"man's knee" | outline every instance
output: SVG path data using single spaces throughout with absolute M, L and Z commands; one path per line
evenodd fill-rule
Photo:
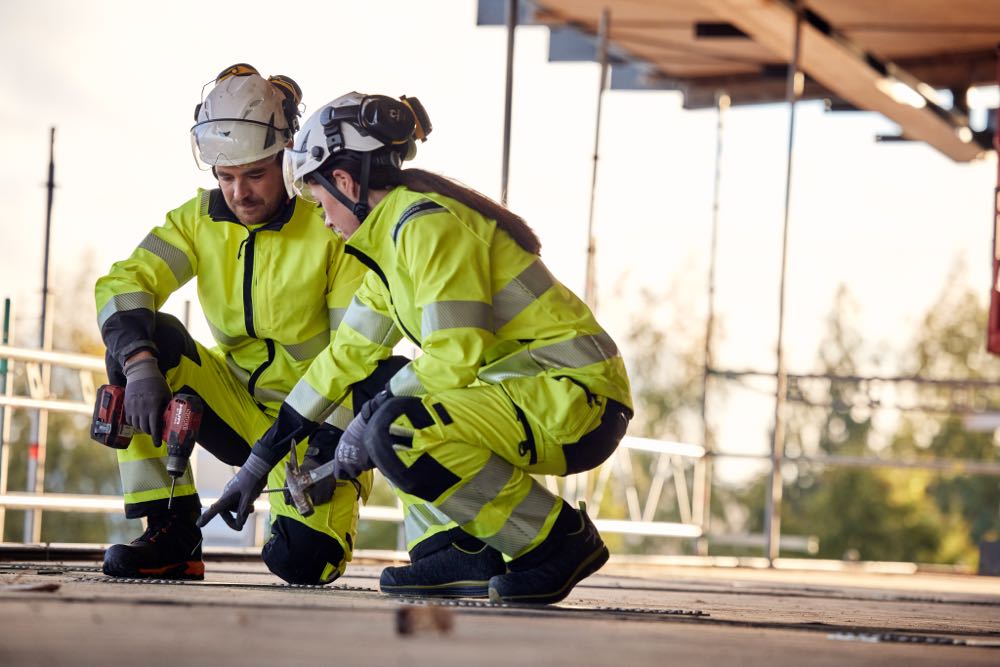
M 193 338 L 181 322 L 175 317 L 167 313 L 157 312 L 154 333 L 154 341 L 158 349 L 158 357 L 160 369 L 164 372 L 179 365 L 181 356 L 185 356 L 200 365 L 201 361 Z
M 278 516 L 271 526 L 272 536 L 262 549 L 262 557 L 271 572 L 290 584 L 307 585 L 320 585 L 329 583 L 340 576 L 345 563 L 345 553 L 341 544 L 331 536 L 317 531 L 300 522 L 285 516 Z M 349 545 L 351 540 L 349 534 L 347 538 Z

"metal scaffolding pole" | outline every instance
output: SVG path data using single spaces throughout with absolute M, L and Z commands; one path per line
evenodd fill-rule
M 717 91 L 715 98 L 717 112 L 716 143 L 709 266 L 706 328 L 704 346 L 704 363 L 702 381 L 701 412 L 703 431 L 702 443 L 707 453 L 714 450 L 708 421 L 708 386 L 714 362 L 712 355 L 715 323 L 714 305 L 721 174 L 721 164 L 723 140 L 724 115 L 730 104 L 730 97 L 724 91 Z M 709 457 L 698 460 L 695 464 L 693 498 L 693 522 L 701 526 L 703 535 L 708 535 L 710 528 L 711 508 L 712 461 Z M 707 555 L 708 549 L 707 538 L 698 541 L 698 552 L 702 555 Z
M 785 364 L 783 343 L 784 333 L 786 281 L 788 246 L 790 194 L 793 154 L 796 104 L 802 84 L 799 66 L 802 20 L 802 5 L 797 0 L 795 7 L 794 39 L 792 57 L 788 67 L 786 94 L 786 99 L 789 109 L 789 119 L 787 148 L 779 298 L 778 326 L 776 350 L 776 381 L 774 423 L 771 457 L 772 468 L 765 512 L 766 555 L 772 567 L 775 559 L 779 557 L 780 541 L 780 522 L 783 485 L 781 470 L 784 451 L 785 429 L 785 412 L 787 389 L 787 370 Z
M 0 412 L 0 496 L 7 493 L 10 451 L 10 440 L 12 411 L 9 405 L 4 405 Z M 10 364 L 7 359 L 3 357 L 0 361 L 0 394 L 9 397 L 13 392 L 13 382 L 9 375 Z M 11 323 L 11 298 L 5 298 L 2 331 L 2 341 L 5 346 L 9 343 Z M 4 508 L 0 506 L 0 542 L 5 542 L 4 536 L 6 513 Z
M 504 119 L 501 186 L 500 203 L 506 206 L 508 198 L 509 169 L 511 134 L 512 96 L 513 78 L 513 64 L 515 35 L 518 19 L 519 4 L 518 0 L 507 0 L 507 18 L 506 73 Z
M 596 313 L 597 309 L 596 276 L 596 240 L 594 234 L 594 214 L 597 176 L 599 157 L 599 145 L 603 99 L 606 88 L 609 68 L 608 63 L 608 46 L 610 23 L 610 12 L 604 8 L 600 19 L 598 37 L 598 57 L 600 64 L 600 76 L 597 103 L 592 175 L 587 233 L 587 254 L 584 299 L 588 306 Z
M 51 222 L 55 183 L 54 178 L 54 149 L 55 127 L 50 127 L 50 148 L 48 172 L 46 216 L 43 259 L 43 281 L 41 311 L 39 330 L 40 348 L 47 351 L 52 349 L 50 322 L 47 317 L 50 298 L 49 281 L 49 266 Z M 43 493 L 44 483 L 48 414 L 47 410 L 39 410 L 31 413 L 31 419 L 26 486 L 28 492 Z M 28 510 L 25 515 L 24 526 L 24 542 L 40 542 L 42 511 Z M 51 376 L 51 366 L 46 364 L 41 366 L 41 398 L 47 398 Z

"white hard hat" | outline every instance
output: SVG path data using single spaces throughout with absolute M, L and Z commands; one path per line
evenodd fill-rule
M 217 77 L 215 85 L 195 111 L 195 124 L 191 129 L 192 150 L 199 167 L 207 169 L 217 166 L 237 166 L 251 163 L 276 154 L 284 148 L 297 128 L 301 91 L 291 79 L 281 76 L 264 79 L 251 65 L 239 64 L 226 69 Z
M 284 157 L 284 171 L 286 187 L 290 196 L 298 195 L 308 200 L 313 200 L 304 181 L 333 155 L 343 151 L 353 151 L 374 160 L 373 165 L 399 167 L 404 160 L 412 159 L 416 153 L 416 140 L 424 141 L 432 128 L 425 110 L 417 99 L 403 96 L 398 100 L 383 95 L 367 95 L 351 92 L 324 105 L 307 119 L 295 136 L 293 146 L 286 151 Z

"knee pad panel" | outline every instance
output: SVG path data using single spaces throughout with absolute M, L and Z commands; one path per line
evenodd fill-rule
M 403 464 L 395 453 L 394 445 L 412 447 L 412 439 L 394 435 L 390 431 L 391 424 L 401 416 L 406 415 L 415 429 L 425 428 L 435 423 L 419 398 L 407 397 L 393 397 L 381 406 L 373 416 L 366 433 L 365 442 L 372 460 L 383 474 L 396 486 L 405 492 L 425 500 L 432 501 L 460 481 L 459 477 L 427 454 L 423 454 L 409 467 Z
M 338 577 L 345 557 L 344 549 L 338 541 L 329 535 L 324 534 L 286 516 L 278 516 L 271 526 L 272 535 L 262 549 L 262 558 L 271 572 L 290 584 L 307 585 L 320 585 L 328 583 Z M 324 573 L 328 568 L 328 564 L 333 566 L 333 574 L 324 580 Z

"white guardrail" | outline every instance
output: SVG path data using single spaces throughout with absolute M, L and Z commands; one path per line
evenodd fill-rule
M 604 532 L 656 537 L 697 538 L 703 535 L 700 519 L 704 516 L 700 493 L 688 494 L 685 463 L 704 464 L 705 449 L 699 445 L 626 436 L 615 454 L 598 469 L 565 478 L 545 477 L 544 481 L 548 488 L 571 501 L 586 500 L 597 527 Z M 48 390 L 37 383 L 29 383 L 32 396 L 16 396 L 12 394 L 8 375 L 8 393 L 0 396 L 0 403 L 8 416 L 13 408 L 89 415 L 93 414 L 94 384 L 92 373 L 104 373 L 104 358 L 87 355 L 46 351 L 0 345 L 0 358 L 30 366 L 49 365 L 77 370 L 80 374 L 82 401 L 59 399 L 48 395 Z M 4 509 L 74 512 L 122 513 L 123 507 L 121 496 L 86 495 L 55 493 L 8 493 L 4 484 L 0 491 L 0 527 Z M 632 466 L 632 451 L 654 454 L 650 482 L 642 484 L 645 497 L 642 501 Z M 681 522 L 654 521 L 654 517 L 664 503 L 663 489 L 668 478 L 672 479 Z M 361 520 L 402 523 L 402 508 L 387 506 L 364 506 L 359 509 Z M 623 519 L 606 519 L 599 516 L 601 501 L 607 493 L 624 494 L 627 517 Z M 0 443 L 0 476 L 5 482 L 11 444 L 5 440 Z M 259 512 L 268 510 L 267 500 L 261 499 L 254 506 Z M 202 502 L 207 508 L 216 498 L 202 497 Z M 697 488 L 699 472 L 696 468 L 694 479 Z

